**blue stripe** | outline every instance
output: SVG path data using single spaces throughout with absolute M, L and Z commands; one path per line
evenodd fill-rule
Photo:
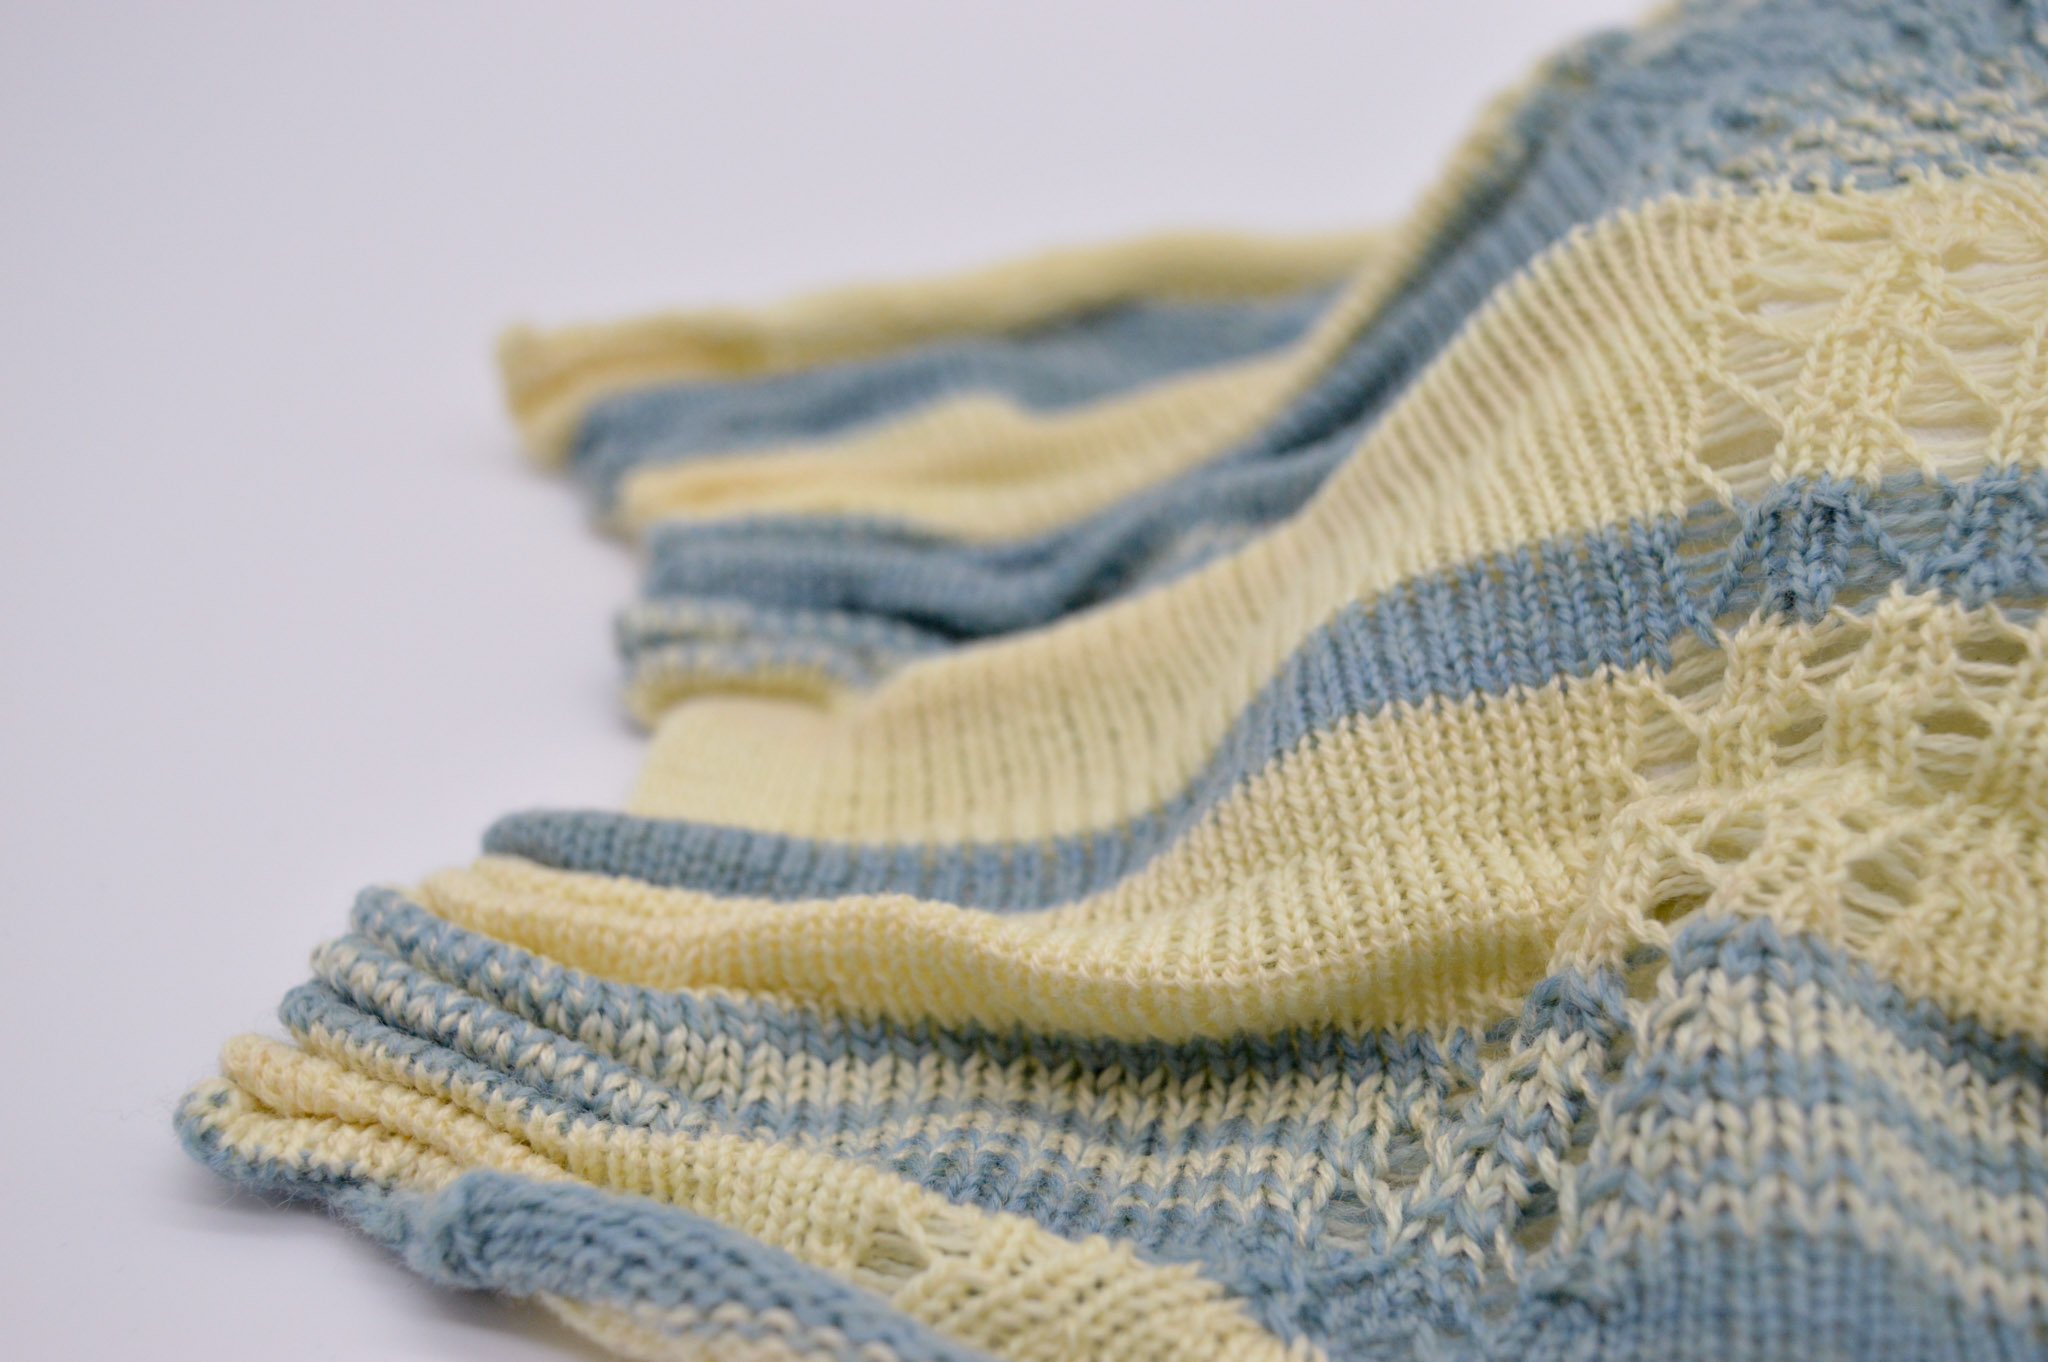
M 1191 370 L 1248 358 L 1295 341 L 1329 304 L 1326 287 L 1278 299 L 1227 302 L 1153 301 L 1115 305 L 1024 332 L 918 346 L 883 357 L 749 379 L 670 383 L 599 400 L 588 410 L 570 446 L 571 464 L 603 505 L 610 505 L 625 474 L 643 464 L 675 462 L 696 455 L 831 437 L 897 416 L 951 393 L 973 391 L 1006 397 L 1028 409 L 1051 412 Z
M 1229 526 L 1257 529 L 1295 510 L 1354 448 L 1349 430 L 1256 464 L 1223 462 L 1151 488 L 1062 530 L 1011 543 L 959 546 L 927 531 L 872 519 L 788 516 L 660 525 L 650 532 L 644 591 L 649 598 L 698 597 L 738 600 L 764 608 L 829 611 L 917 630 L 937 640 L 959 641 L 1019 630 L 1128 593 L 1159 578 L 1161 565 L 1182 557 L 1185 541 Z
M 1833 604 L 1897 584 L 1910 591 L 1941 590 L 1970 605 L 2033 603 L 2048 593 L 2048 473 L 2001 468 L 1962 483 L 1898 476 L 1875 488 L 1829 477 L 1782 484 L 1736 512 L 1715 505 L 1496 554 L 1401 584 L 1342 611 L 1308 637 L 1231 728 L 1206 766 L 1175 800 L 1118 826 L 1034 843 L 853 845 L 695 822 L 591 811 L 519 813 L 502 819 L 486 833 L 485 848 L 565 869 L 624 875 L 661 885 L 784 900 L 848 894 L 899 893 L 1001 911 L 1037 909 L 1095 893 L 1142 868 L 1268 763 L 1349 717 L 1374 715 L 1393 705 L 1462 700 L 1647 664 L 1666 666 L 1681 634 L 1714 643 L 1713 625 L 1759 611 L 1813 620 Z

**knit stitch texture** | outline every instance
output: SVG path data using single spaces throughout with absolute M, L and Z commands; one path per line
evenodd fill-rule
M 625 809 L 515 812 L 488 830 L 483 857 L 412 886 L 368 889 L 279 1011 L 288 1038 L 239 1037 L 177 1115 L 186 1147 L 231 1180 L 326 1206 L 435 1282 L 532 1298 L 626 1357 L 890 1360 L 2048 1358 L 2048 7 L 2035 0 L 1700 0 L 1573 46 L 1492 107 L 1408 221 L 1391 230 L 1297 239 L 1165 236 L 782 304 L 511 335 L 501 351 L 513 410 L 536 454 L 576 471 L 609 521 L 648 548 L 647 592 L 620 619 L 629 705 L 653 730 L 648 761 Z

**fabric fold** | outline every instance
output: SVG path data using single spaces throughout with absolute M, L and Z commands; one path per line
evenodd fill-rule
M 511 338 L 504 356 L 515 417 L 648 551 L 646 595 L 620 618 L 630 703 L 654 737 L 623 809 L 533 809 L 500 819 L 475 862 L 365 893 L 279 1009 L 282 1037 L 238 1037 L 176 1117 L 192 1155 L 245 1186 L 325 1205 L 433 1282 L 532 1298 L 621 1356 L 1119 1362 L 1123 1359 L 2019 1359 L 2048 1353 L 2048 12 L 2004 0 L 1699 0 L 1573 46 L 1496 104 L 1416 214 L 1391 231 L 1277 241 L 1201 234 L 1061 253 L 947 279 Z

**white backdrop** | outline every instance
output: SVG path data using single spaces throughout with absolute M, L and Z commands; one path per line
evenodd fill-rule
M 1042 245 L 1183 224 L 1308 228 L 1387 219 L 1405 207 L 1481 102 L 1565 36 L 1634 14 L 1633 0 L 1341 0 L 1335 3 L 932 3 L 118 5 L 14 0 L 0 8 L 0 628 L 0 1017 L 8 1068 L 0 1125 L 0 1351 L 16 1357 L 529 1358 L 577 1348 L 533 1309 L 432 1290 L 320 1215 L 263 1206 L 185 1162 L 168 1128 L 174 1100 L 231 1033 L 260 1028 L 360 887 L 465 859 L 494 815 L 525 804 L 615 804 L 639 753 L 613 699 L 608 615 L 632 590 L 629 556 L 589 531 L 571 491 L 522 467 L 495 399 L 488 345 L 505 320 L 567 321 L 676 303 L 762 299 L 804 285 L 955 266 Z

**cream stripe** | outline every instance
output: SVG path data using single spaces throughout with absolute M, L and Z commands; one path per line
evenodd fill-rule
M 739 695 L 826 705 L 846 692 L 844 681 L 821 667 L 796 663 L 746 667 L 737 663 L 712 664 L 700 659 L 657 650 L 639 654 L 626 685 L 625 704 L 635 720 L 650 727 L 669 706 L 708 695 Z
M 641 984 L 758 989 L 873 1014 L 1172 1038 L 1320 1023 L 1435 1025 L 1491 1020 L 1540 978 L 1579 893 L 1600 826 L 1631 790 L 1634 732 L 1658 712 L 1644 671 L 1505 696 L 1389 710 L 1322 735 L 1271 765 L 1138 872 L 1107 890 L 1058 909 L 1001 916 L 893 895 L 768 904 L 546 869 L 502 857 L 430 878 L 416 893 L 437 914 L 581 968 Z M 1424 797 L 1409 773 L 1475 770 L 1487 765 L 1493 779 L 1444 782 Z
M 1300 381 L 1301 362 L 1290 353 L 1196 370 L 1080 407 L 1040 414 L 988 394 L 961 395 L 843 438 L 642 466 L 621 480 L 616 514 L 620 529 L 637 535 L 659 520 L 773 513 L 874 514 L 967 539 L 1001 539 L 1052 529 L 1183 470 L 1250 436 Z
M 227 1078 L 216 1078 L 199 1085 L 185 1100 L 185 1110 L 199 1128 L 213 1135 L 226 1150 L 256 1163 L 281 1166 L 298 1173 L 362 1179 L 386 1186 L 404 1186 L 432 1192 L 462 1174 L 464 1167 L 439 1150 L 379 1126 L 351 1123 L 329 1117 L 290 1117 L 278 1115 Z M 533 1175 L 561 1181 L 567 1176 L 557 1168 Z
M 653 987 L 721 987 L 774 993 L 857 1013 L 1126 1037 L 1181 1038 L 1321 1024 L 1433 1026 L 1483 1023 L 1508 1012 L 1541 977 L 1567 966 L 1619 961 L 1636 942 L 1669 943 L 1676 915 L 1696 910 L 1761 915 L 1842 945 L 1917 993 L 2002 1030 L 2048 1037 L 2048 954 L 2030 886 L 2048 878 L 2048 776 L 2040 736 L 2011 729 L 2048 696 L 2048 615 L 2024 625 L 1928 595 L 1887 597 L 1865 615 L 1838 614 L 1816 625 L 1758 617 L 1710 647 L 1685 639 L 1669 673 L 1641 669 L 1462 702 L 1398 707 L 1319 736 L 1269 769 L 1136 875 L 1073 905 L 1008 916 L 894 895 L 764 904 L 497 859 L 430 878 L 417 893 L 430 911 L 582 969 Z M 1905 854 L 1910 895 L 1885 901 L 1871 870 Z M 1962 748 L 1953 714 L 1983 713 L 1984 734 Z M 1988 951 L 1954 947 L 1958 919 Z M 2037 875 L 1987 873 L 2015 855 Z

